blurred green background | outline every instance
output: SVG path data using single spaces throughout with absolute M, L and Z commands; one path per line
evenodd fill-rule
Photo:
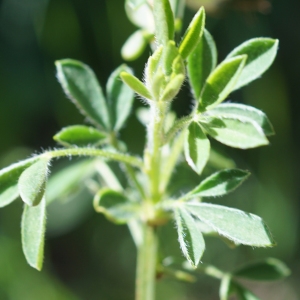
M 218 146 L 220 150 L 233 158 L 239 167 L 251 170 L 252 178 L 230 197 L 214 200 L 260 215 L 267 222 L 278 244 L 274 249 L 254 249 L 244 246 L 231 251 L 220 241 L 208 238 L 204 262 L 213 263 L 227 271 L 247 260 L 270 256 L 283 259 L 294 272 L 287 280 L 273 283 L 245 283 L 264 300 L 300 300 L 300 240 L 299 236 L 300 192 L 299 185 L 300 151 L 300 86 L 299 82 L 300 76 L 300 0 L 230 0 L 226 1 L 218 0 L 203 1 L 189 0 L 190 7 L 186 11 L 183 29 L 193 16 L 195 3 L 206 2 L 208 15 L 207 26 L 214 37 L 219 51 L 219 61 L 236 46 L 249 38 L 264 36 L 279 38 L 280 44 L 277 59 L 269 71 L 259 79 L 231 96 L 230 100 L 252 105 L 266 112 L 275 127 L 276 136 L 272 137 L 270 146 L 246 151 L 238 151 Z M 0 168 L 4 167 L 11 163 L 47 148 L 57 146 L 51 137 L 64 126 L 85 123 L 84 119 L 64 95 L 55 77 L 54 60 L 73 57 L 88 64 L 94 69 L 103 87 L 112 70 L 123 62 L 119 51 L 126 39 L 136 28 L 128 20 L 124 13 L 124 0 L 1 0 L 0 8 Z M 20 226 L 22 203 L 18 201 L 0 210 L 0 300 L 97 299 L 105 300 L 134 299 L 135 249 L 126 227 L 112 225 L 104 217 L 93 212 L 91 203 L 92 195 L 80 190 L 74 211 L 67 205 L 51 208 L 48 218 L 49 224 L 46 238 L 45 265 L 41 273 L 29 268 L 21 251 Z M 218 298 L 218 282 L 201 276 L 196 284 L 179 283 L 170 278 L 162 278 L 158 284 L 158 300 L 170 299 L 174 300 L 193 299 L 213 300 Z M 132 153 L 142 154 L 145 130 L 132 113 L 132 118 L 122 132 L 122 139 L 127 142 Z M 181 257 L 173 224 L 163 230 L 165 234 L 163 245 L 165 255 Z M 190 90 L 186 86 L 174 104 L 178 117 L 188 113 L 191 106 Z M 137 61 L 129 63 L 137 75 L 141 77 L 150 48 Z M 178 170 L 175 179 L 179 180 L 184 171 Z M 53 169 L 60 168 L 61 164 L 54 162 Z M 184 173 L 184 180 L 195 180 Z M 134 107 L 143 106 L 137 99 Z M 62 164 L 71 164 L 68 160 Z

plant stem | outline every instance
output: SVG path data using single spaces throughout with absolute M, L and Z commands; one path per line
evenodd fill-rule
M 142 243 L 138 249 L 137 263 L 136 286 L 136 295 L 135 300 L 155 300 L 155 288 L 156 272 L 157 254 L 158 242 L 155 228 L 143 222 L 143 238 Z
M 77 156 L 93 156 L 98 157 L 98 156 L 117 161 L 129 164 L 131 165 L 142 169 L 143 167 L 143 162 L 137 157 L 132 156 L 125 154 L 116 152 L 112 152 L 100 149 L 94 148 L 65 148 L 67 149 L 63 149 L 48 151 L 40 155 L 41 156 L 46 156 L 51 158 L 68 156 L 66 157 Z
M 149 176 L 151 197 L 151 200 L 155 203 L 159 202 L 160 198 L 160 193 L 159 189 L 161 172 L 161 148 L 164 135 L 164 125 L 165 119 L 168 109 L 169 104 L 165 102 L 154 102 L 151 106 L 151 122 L 149 127 L 148 138 L 149 138 L 148 142 L 148 146 L 150 157 L 150 164 L 148 172 Z

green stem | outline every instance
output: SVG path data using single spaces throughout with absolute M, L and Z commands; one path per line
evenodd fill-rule
M 149 128 L 148 154 L 150 154 L 150 164 L 148 172 L 149 176 L 150 185 L 151 199 L 156 204 L 160 199 L 160 191 L 159 191 L 161 171 L 160 166 L 161 168 L 161 148 L 163 140 L 164 134 L 164 123 L 166 114 L 167 114 L 169 103 L 163 102 L 154 102 L 151 107 L 151 117 L 152 119 Z
M 98 156 L 117 161 L 129 164 L 136 167 L 143 168 L 143 164 L 142 160 L 136 157 L 116 152 L 112 152 L 104 150 L 93 148 L 71 148 L 67 149 L 63 149 L 48 151 L 40 155 L 41 156 L 46 156 L 51 158 L 67 156 L 69 157 L 72 156 L 94 156 L 98 157 Z
M 175 123 L 171 128 L 166 134 L 164 141 L 164 144 L 166 144 L 174 137 L 177 132 L 183 129 L 189 125 L 192 121 L 194 117 L 193 115 L 190 115 L 183 117 L 175 122 Z
M 227 274 L 222 271 L 214 266 L 210 265 L 203 264 L 198 266 L 198 270 L 201 271 L 207 275 L 214 278 L 222 280 L 222 278 Z
M 155 228 L 145 223 L 143 225 L 143 238 L 142 243 L 138 249 L 137 265 L 136 284 L 136 295 L 135 300 L 155 300 L 155 287 L 156 273 L 157 255 L 158 241 L 156 233 Z

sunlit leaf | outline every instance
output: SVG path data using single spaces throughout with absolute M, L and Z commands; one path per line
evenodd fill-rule
M 154 33 L 154 19 L 152 11 L 149 5 L 146 0 L 126 0 L 125 5 L 125 10 L 128 17 L 130 21 L 138 27 L 145 29 L 150 33 Z
M 0 171 L 0 207 L 3 207 L 9 204 L 18 198 L 19 194 L 18 185 L 18 181 L 20 176 L 23 172 L 23 171 L 29 167 L 38 160 L 38 157 L 34 157 L 27 159 L 11 165 L 5 168 Z
M 177 75 L 172 79 L 170 81 L 166 86 L 162 95 L 160 99 L 160 101 L 172 101 L 178 93 L 183 83 L 185 77 L 181 74 L 180 74 L 178 75 Z
M 205 203 L 185 203 L 185 208 L 202 221 L 207 224 L 220 234 L 235 242 L 236 243 L 260 247 L 270 247 L 274 245 L 274 241 L 272 238 L 271 234 L 261 218 L 255 215 L 236 209 L 223 206 Z
M 139 95 L 144 98 L 151 100 L 152 98 L 151 94 L 143 83 L 136 77 L 129 73 L 125 72 L 121 72 L 120 76 L 123 81 L 124 82 L 134 91 Z
M 195 221 L 191 216 L 184 208 L 179 207 L 174 210 L 178 234 L 178 238 L 180 245 L 182 251 L 185 257 L 190 263 L 193 267 L 197 267 L 198 263 L 199 263 L 205 249 L 205 243 L 202 234 L 198 228 Z
M 212 137 L 225 145 L 241 149 L 247 149 L 265 145 L 269 144 L 269 143 L 261 127 L 255 122 L 248 118 L 238 117 L 230 115 L 219 117 L 221 116 L 212 116 L 206 123 L 200 121 L 206 132 Z
M 126 4 L 130 6 L 132 10 L 136 9 L 143 4 L 147 2 L 147 0 L 126 0 Z
M 80 147 L 89 146 L 95 145 L 104 140 L 108 137 L 107 136 L 106 134 L 92 127 L 90 127 L 82 125 L 72 125 L 74 126 L 69 126 L 64 128 L 56 134 L 53 138 L 53 139 L 59 143 L 64 146 L 76 146 Z
M 22 217 L 21 231 L 22 237 L 22 245 L 24 254 L 29 265 L 38 270 L 42 269 L 43 260 L 44 252 L 44 240 L 46 220 L 46 202 L 44 197 L 39 204 L 38 206 L 32 207 L 25 204 L 25 205 Z
M 153 3 L 153 11 L 155 23 L 155 30 L 156 40 L 159 45 L 166 45 L 169 40 L 173 40 L 174 36 L 174 17 L 172 9 L 169 0 L 154 0 Z
M 203 111 L 208 110 L 212 108 L 223 101 L 230 93 L 233 89 L 238 79 L 245 64 L 247 57 L 246 55 L 240 55 L 226 60 L 221 63 L 208 77 L 202 91 L 199 101 L 199 111 Z
M 156 76 L 157 76 L 159 66 L 161 69 L 160 63 L 162 58 L 163 52 L 163 46 L 159 46 L 155 51 L 148 59 L 145 71 L 145 80 L 146 84 L 149 89 L 152 89 L 153 83 Z
M 182 59 L 179 54 L 178 48 L 176 46 L 174 41 L 168 41 L 168 43 L 167 44 L 163 46 L 162 60 L 163 72 L 168 76 L 172 74 L 173 68 L 173 64 L 176 58 L 179 57 L 182 61 Z M 182 72 L 176 72 L 176 74 L 180 74 Z
M 226 58 L 231 58 L 240 55 L 247 55 L 247 60 L 244 68 L 238 80 L 235 85 L 234 89 L 237 89 L 243 86 L 256 79 L 268 69 L 273 62 L 276 56 L 279 42 L 276 40 L 268 38 L 255 38 L 245 42 L 233 50 Z
M 192 88 L 195 99 L 199 99 L 204 84 L 209 75 L 213 71 L 216 66 L 217 60 L 217 52 L 215 43 L 212 36 L 210 34 L 205 28 L 203 34 L 199 42 L 196 47 L 188 57 L 187 62 L 187 69 L 189 78 L 189 82 Z
M 247 179 L 250 174 L 248 171 L 237 169 L 226 169 L 215 173 L 210 176 L 201 182 L 199 186 L 192 190 L 188 195 L 192 197 L 194 196 L 205 197 L 212 197 L 224 195 L 236 189 L 243 181 Z
M 192 122 L 189 126 L 187 130 L 186 140 L 184 149 L 185 151 L 185 157 L 188 163 L 191 167 L 196 173 L 200 174 L 205 166 L 209 157 L 210 147 L 210 143 L 208 139 L 197 122 Z
M 45 192 L 48 172 L 48 167 L 50 159 L 47 157 L 40 157 L 39 160 L 26 169 L 21 175 L 19 179 L 18 186 L 19 192 L 22 199 L 26 204 L 30 206 L 34 206 L 38 205 L 44 196 Z
M 84 115 L 88 117 L 90 121 L 97 125 L 101 125 L 105 129 L 110 129 L 110 123 L 108 111 L 105 99 L 102 90 L 94 73 L 88 66 L 78 61 L 69 59 L 56 61 L 57 77 L 66 94 Z
M 174 13 L 175 18 L 177 18 L 182 19 L 184 15 L 185 4 L 185 0 L 170 0 L 170 2 L 172 9 Z
M 274 134 L 274 130 L 273 127 L 265 113 L 253 107 L 247 105 L 235 103 L 222 103 L 213 109 L 208 112 L 209 115 L 228 116 L 232 116 L 236 118 L 242 117 L 244 120 L 244 118 L 248 118 L 253 121 L 257 123 L 262 129 L 265 135 L 269 136 Z
M 179 52 L 185 60 L 194 49 L 197 45 L 200 40 L 203 33 L 205 22 L 205 12 L 203 7 L 201 7 L 196 14 L 190 24 L 185 33 L 179 46 Z
M 122 65 L 114 71 L 110 76 L 106 86 L 107 98 L 108 109 L 110 113 L 111 124 L 113 131 L 119 131 L 124 124 L 130 114 L 133 102 L 133 98 L 134 94 L 131 88 L 120 79 L 120 73 L 123 72 L 131 73 L 131 69 L 124 65 Z
M 273 258 L 268 258 L 263 260 L 250 263 L 248 263 L 235 271 L 233 273 L 234 276 L 241 277 L 252 280 L 266 281 L 273 280 L 277 280 L 282 279 L 290 275 L 290 270 L 284 263 L 277 259 Z
M 134 33 L 130 35 L 123 46 L 121 50 L 121 54 L 123 59 L 128 61 L 132 61 L 138 59 L 136 58 L 140 57 L 147 45 L 147 40 L 142 30 L 138 30 L 134 32 Z
M 94 207 L 96 211 L 102 213 L 110 220 L 116 223 L 120 224 L 127 223 L 131 219 L 137 216 L 139 207 L 138 204 L 129 200 L 120 192 L 112 190 L 108 188 L 103 188 L 95 195 L 94 202 Z

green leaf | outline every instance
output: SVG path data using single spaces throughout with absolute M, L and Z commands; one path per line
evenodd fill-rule
M 110 129 L 110 123 L 108 111 L 105 99 L 102 90 L 94 73 L 88 66 L 78 61 L 69 59 L 66 59 L 55 62 L 57 70 L 57 77 L 66 94 L 78 108 L 82 114 L 88 117 L 90 121 L 96 125 L 101 125 L 105 129 Z
M 126 0 L 126 4 L 132 8 L 130 9 L 136 9 L 143 4 L 146 3 L 147 0 Z
M 232 285 L 232 289 L 234 289 L 239 297 L 238 299 L 241 300 L 260 300 L 260 298 L 259 298 L 251 292 L 237 283 L 238 282 L 232 282 L 231 285 Z
M 162 95 L 160 99 L 160 101 L 164 101 L 169 102 L 173 100 L 175 100 L 174 99 L 180 90 L 181 87 L 185 78 L 183 74 L 178 74 L 180 75 L 177 75 L 172 79 L 170 81 L 166 86 Z
M 205 243 L 201 232 L 199 231 L 195 221 L 191 216 L 184 208 L 179 207 L 174 210 L 178 234 L 178 238 L 180 245 L 182 251 L 185 257 L 190 263 L 195 269 L 199 263 L 205 249 Z
M 272 238 L 271 234 L 261 218 L 255 215 L 236 209 L 223 206 L 204 203 L 185 203 L 186 209 L 216 231 L 221 235 L 226 237 L 236 243 L 260 247 L 269 247 L 274 246 L 274 241 Z
M 185 0 L 170 0 L 170 2 L 172 9 L 174 13 L 175 18 L 180 19 L 182 19 L 184 15 L 185 4 Z
M 109 78 L 106 88 L 108 108 L 110 113 L 112 129 L 115 131 L 119 131 L 124 124 L 128 117 L 130 113 L 132 107 L 134 94 L 131 88 L 121 80 L 120 79 L 120 73 L 123 72 L 131 73 L 131 69 L 124 65 L 122 65 L 114 71 Z
M 141 56 L 147 45 L 147 40 L 144 35 L 143 30 L 138 30 L 129 36 L 129 37 L 126 41 L 121 50 L 121 54 L 123 59 L 128 61 L 132 61 L 137 59 L 137 58 Z
M 95 159 L 89 159 L 73 163 L 71 165 L 63 167 L 63 168 L 52 175 L 47 183 L 47 187 L 46 194 L 47 205 L 56 200 L 67 197 L 69 195 L 79 190 L 80 186 L 83 186 L 87 178 L 91 178 L 94 173 L 96 172 L 95 167 L 96 163 Z
M 144 98 L 151 100 L 152 98 L 151 94 L 144 84 L 137 78 L 131 74 L 126 72 L 121 72 L 120 76 L 123 81 L 133 90 L 139 95 Z
M 227 116 L 214 116 L 205 123 L 200 120 L 201 125 L 204 127 L 206 132 L 215 139 L 220 142 L 228 146 L 241 149 L 246 149 L 253 148 L 269 144 L 268 140 L 265 136 L 263 131 L 259 125 L 248 118 L 238 117 L 229 115 Z
M 174 36 L 174 17 L 169 0 L 154 0 L 153 3 L 153 10 L 155 25 L 155 30 L 156 40 L 159 46 L 160 45 L 166 45 L 169 40 L 173 40 Z
M 5 168 L 0 171 L 0 207 L 3 207 L 10 204 L 12 202 L 18 198 L 19 194 L 18 185 L 18 181 L 20 176 L 23 172 L 23 171 L 29 167 L 38 160 L 38 157 L 33 157 L 28 159 L 27 159 L 11 165 Z
M 245 85 L 254 80 L 264 73 L 270 66 L 273 62 L 276 56 L 279 42 L 276 40 L 268 38 L 255 38 L 245 42 L 233 50 L 226 58 L 231 58 L 240 55 L 248 55 L 247 61 L 241 75 L 236 83 L 234 88 L 235 90 Z
M 233 89 L 238 79 L 245 64 L 247 57 L 246 55 L 241 55 L 225 60 L 209 75 L 203 88 L 199 102 L 199 111 L 202 112 L 210 109 L 225 100 L 230 93 Z
M 203 86 L 206 80 L 211 73 L 215 69 L 217 62 L 217 52 L 215 43 L 212 36 L 210 34 L 205 28 L 203 34 L 199 42 L 196 47 L 188 57 L 187 62 L 187 69 L 189 78 L 189 82 L 191 86 L 195 99 L 199 99 Z
M 236 118 L 247 118 L 255 122 L 261 127 L 263 131 L 266 136 L 273 135 L 274 131 L 273 127 L 268 118 L 263 112 L 253 107 L 246 105 L 234 103 L 222 103 L 213 109 L 209 111 L 208 112 L 209 115 L 224 116 L 232 116 Z
M 151 33 L 154 33 L 154 20 L 152 11 L 149 5 L 146 0 L 126 0 L 125 5 L 125 10 L 128 17 L 130 21 L 138 27 L 139 27 L 146 30 Z
M 48 172 L 48 167 L 50 158 L 46 157 L 40 157 L 39 160 L 26 169 L 21 175 L 19 179 L 18 186 L 20 195 L 22 199 L 26 204 L 30 206 L 34 206 L 38 205 L 44 196 L 45 192 Z
M 250 173 L 246 171 L 238 169 L 228 169 L 226 170 L 222 170 L 213 174 L 204 180 L 194 189 L 188 193 L 188 196 L 193 197 L 197 196 L 202 197 L 210 197 L 221 196 L 229 193 L 236 189 L 244 181 L 249 177 Z
M 95 195 L 94 202 L 94 207 L 96 211 L 102 213 L 110 220 L 118 224 L 127 223 L 131 219 L 137 217 L 139 207 L 137 203 L 130 201 L 120 192 L 112 190 L 108 188 L 103 188 Z
M 203 33 L 205 22 L 205 12 L 203 7 L 201 7 L 196 14 L 190 24 L 185 33 L 181 42 L 179 46 L 179 52 L 181 55 L 185 60 L 194 49 L 200 40 Z
M 225 274 L 227 275 L 223 276 L 221 282 L 219 292 L 220 300 L 228 300 L 231 292 L 231 275 L 229 274 Z
M 92 127 L 90 127 L 82 125 L 72 125 L 74 126 L 69 126 L 64 128 L 56 134 L 53 138 L 56 141 L 62 145 L 67 147 L 72 146 L 76 146 L 81 147 L 95 145 L 99 144 L 99 143 L 107 138 L 107 136 L 105 133 L 98 130 Z
M 44 252 L 44 240 L 46 220 L 46 202 L 44 197 L 37 206 L 33 207 L 25 205 L 22 217 L 21 231 L 22 239 L 22 246 L 26 259 L 30 266 L 38 270 L 42 269 L 43 260 Z
M 148 88 L 149 88 L 152 86 L 154 79 L 159 67 L 160 67 L 160 62 L 162 58 L 164 48 L 163 46 L 159 46 L 155 51 L 149 58 L 146 65 L 145 74 L 145 81 Z
M 188 126 L 187 132 L 184 150 L 185 152 L 185 157 L 187 162 L 190 166 L 197 174 L 201 174 L 201 173 L 207 162 L 209 157 L 210 149 L 210 143 L 208 139 L 197 122 L 193 122 Z
M 168 41 L 168 43 L 167 44 L 163 46 L 162 59 L 163 71 L 165 75 L 170 76 L 172 72 L 173 63 L 176 58 L 179 57 L 182 59 L 176 46 L 174 41 Z
M 273 258 L 268 258 L 266 259 L 246 264 L 235 271 L 233 273 L 234 276 L 241 277 L 252 280 L 268 281 L 273 280 L 277 280 L 282 279 L 290 275 L 290 270 L 284 263 L 277 259 Z

